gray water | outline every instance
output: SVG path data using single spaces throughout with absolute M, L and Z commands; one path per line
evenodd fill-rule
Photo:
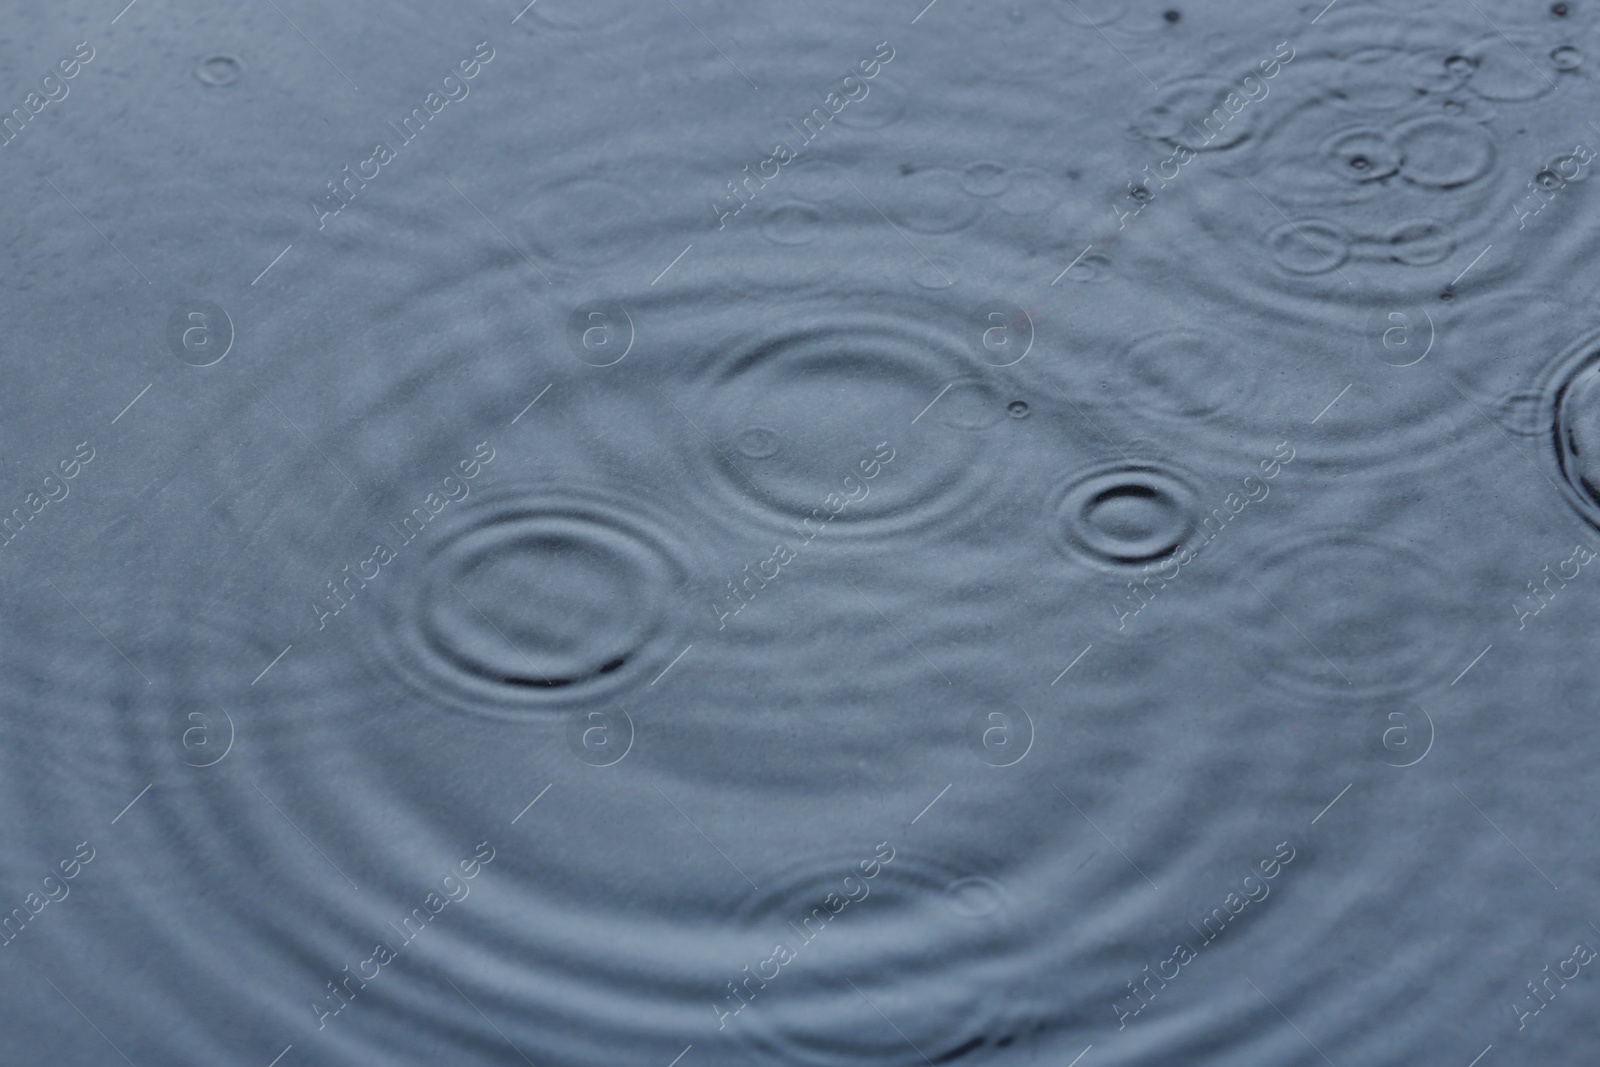
M 1594 310 L 1597 5 L 1535 2 L 1239 4 L 1097 0 L 720 3 L 710 0 L 362 5 L 74 2 L 5 12 L 5 350 L 0 875 L 0 1060 L 8 1064 L 884 1065 L 1577 1064 L 1600 1045 L 1592 710 L 1600 604 L 1600 322 Z

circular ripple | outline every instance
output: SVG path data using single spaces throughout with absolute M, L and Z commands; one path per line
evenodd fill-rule
M 1557 69 L 1564 71 L 1572 71 L 1578 69 L 1582 64 L 1584 58 L 1582 53 L 1577 47 L 1567 45 L 1557 47 L 1550 52 L 1551 61 Z
M 1494 413 L 1496 424 L 1506 432 L 1528 438 L 1541 438 L 1547 436 L 1547 426 L 1542 417 L 1545 398 L 1542 394 L 1532 390 L 1520 390 L 1500 398 Z
M 1061 184 L 1042 171 L 1024 170 L 1013 175 L 1009 188 L 1003 192 L 998 202 L 1000 209 L 1009 215 L 1024 216 L 1043 214 L 1055 206 L 1061 200 Z
M 1468 85 L 1472 92 L 1488 100 L 1506 102 L 1531 100 L 1544 96 L 1555 89 L 1554 79 L 1562 69 L 1548 58 L 1550 48 L 1523 34 L 1514 39 L 1496 35 L 1481 39 L 1468 53 L 1474 65 Z
M 684 580 L 683 562 L 662 521 L 592 493 L 553 493 L 514 487 L 466 503 L 447 535 L 432 538 L 419 565 L 386 583 L 381 570 L 371 588 L 379 594 L 369 615 L 379 671 L 392 671 L 409 687 L 468 711 L 510 719 L 596 702 L 660 670 L 672 616 L 671 594 Z
M 699 382 L 699 397 L 674 400 L 698 423 L 697 410 L 708 412 L 710 484 L 725 502 L 707 509 L 723 518 L 732 510 L 804 539 L 819 521 L 831 537 L 847 532 L 879 533 L 921 525 L 970 507 L 986 485 L 982 457 L 991 442 L 993 427 L 1005 418 L 1005 401 L 979 376 L 982 369 L 964 351 L 962 331 L 934 326 L 931 309 L 923 321 L 867 314 L 795 317 L 792 328 L 739 338 L 709 358 Z M 775 453 L 755 464 L 735 460 L 751 426 L 764 427 Z
M 901 178 L 897 184 L 889 212 L 898 224 L 913 231 L 926 234 L 949 234 L 969 226 L 983 210 L 963 188 L 960 175 L 952 170 L 930 168 L 916 171 Z
M 1138 119 L 1137 128 L 1144 135 L 1171 145 L 1186 145 L 1195 151 L 1216 151 L 1237 145 L 1251 135 L 1260 109 L 1259 104 L 1246 104 L 1238 113 L 1231 113 L 1224 103 L 1228 98 L 1243 99 L 1239 92 L 1239 82 L 1210 75 L 1186 77 L 1162 88 L 1155 103 Z M 1226 124 L 1219 125 L 1213 116 L 1216 111 L 1226 118 Z M 1203 125 L 1209 119 L 1212 126 Z
M 901 118 L 907 106 L 907 94 L 896 79 L 884 72 L 874 79 L 863 83 L 870 87 L 868 95 L 844 108 L 833 120 L 849 129 L 870 130 L 883 128 Z
M 1126 351 L 1121 366 L 1129 387 L 1118 393 L 1140 416 L 1156 411 L 1186 422 L 1209 417 L 1240 405 L 1251 378 L 1246 374 L 1228 339 L 1212 333 L 1188 329 L 1164 331 L 1137 339 Z
M 1233 170 L 1272 191 L 1273 201 L 1283 207 L 1322 212 L 1338 207 L 1366 202 L 1387 193 L 1403 161 L 1403 153 L 1392 137 L 1392 122 L 1352 121 L 1350 114 L 1319 98 L 1297 104 L 1286 98 L 1248 157 Z
M 1427 554 L 1404 545 L 1395 538 L 1320 529 L 1274 546 L 1264 556 L 1246 555 L 1242 572 L 1257 588 L 1243 582 L 1238 596 L 1245 639 L 1235 645 L 1244 669 L 1295 695 L 1364 700 L 1413 692 L 1447 678 L 1456 658 L 1470 658 L 1469 640 L 1458 631 L 1465 615 L 1454 596 L 1460 585 Z
M 606 179 L 574 178 L 550 184 L 532 197 L 520 214 L 519 231 L 525 246 L 556 262 L 589 267 L 603 265 L 637 249 L 636 234 L 645 229 L 650 213 L 643 195 L 626 185 Z
M 1050 501 L 1048 522 L 1058 545 L 1070 555 L 1105 565 L 1120 567 L 1138 566 L 1170 555 L 1188 540 L 1197 526 L 1198 496 L 1187 480 L 1155 464 L 1118 464 L 1093 469 L 1062 486 Z
M 1386 111 L 1406 106 L 1414 100 L 1417 65 L 1411 54 L 1392 46 L 1362 49 L 1344 57 L 1333 70 L 1334 84 L 1330 99 L 1344 106 L 1366 111 Z M 1439 78 L 1439 84 L 1450 84 L 1443 78 Z
M 242 64 L 236 57 L 220 54 L 211 56 L 201 61 L 195 69 L 195 75 L 203 84 L 214 87 L 226 87 L 237 83 L 241 77 Z
M 1383 180 L 1399 172 L 1403 160 L 1402 153 L 1392 142 L 1387 131 L 1376 127 L 1364 126 L 1346 129 L 1334 134 L 1323 143 L 1322 150 L 1325 163 L 1333 173 L 1348 181 L 1363 183 Z
M 822 221 L 822 213 L 816 205 L 800 200 L 791 200 L 773 205 L 764 215 L 761 225 L 763 235 L 777 244 L 792 246 L 802 245 L 811 242 L 817 237 Z
M 986 197 L 998 196 L 1006 191 L 1009 187 L 1011 179 L 1006 168 L 998 162 L 980 161 L 969 165 L 962 173 L 962 183 L 967 192 L 975 196 Z
M 1399 171 L 1408 180 L 1416 184 L 1439 189 L 1450 189 L 1468 184 L 1487 174 L 1495 163 L 1494 145 L 1489 133 L 1478 124 L 1442 116 L 1418 118 L 1402 124 L 1394 130 L 1394 140 L 1403 156 Z
M 737 440 L 737 447 L 741 454 L 752 459 L 765 459 L 776 455 L 782 446 L 782 441 L 777 431 L 768 427 L 758 426 L 749 428 L 739 434 Z
M 1430 269 L 1470 244 L 1482 249 L 1507 208 L 1496 200 L 1507 176 L 1483 123 L 1445 113 L 1435 100 L 1396 120 L 1352 122 L 1349 113 L 1314 97 L 1303 101 L 1287 98 L 1270 115 L 1260 137 L 1236 161 L 1232 173 L 1257 183 L 1290 222 L 1268 211 L 1259 224 L 1268 255 L 1249 257 L 1242 266 L 1269 287 L 1292 293 L 1294 299 L 1321 300 L 1328 285 L 1351 286 L 1361 299 L 1379 303 L 1402 295 L 1409 300 L 1422 291 L 1437 294 L 1441 283 Z M 1221 241 L 1234 242 L 1236 225 L 1220 208 L 1226 198 L 1218 196 L 1200 217 Z M 1196 283 L 1209 287 L 1211 280 L 1200 276 Z
M 979 919 L 991 917 L 1001 912 L 1005 906 L 1005 895 L 1002 887 L 992 879 L 980 876 L 972 876 L 958 879 L 946 887 L 947 906 L 956 914 L 964 918 Z
M 1338 270 L 1350 257 L 1353 241 L 1349 233 L 1336 223 L 1321 219 L 1305 219 L 1280 224 L 1268 231 L 1264 241 L 1274 262 L 1286 270 L 1296 274 L 1319 274 Z
M 1560 474 L 1558 481 L 1569 501 L 1588 522 L 1600 529 L 1600 336 L 1590 336 L 1571 349 L 1557 364 L 1544 393 L 1542 422 L 1550 434 L 1556 467 Z
M 1098 251 L 1084 253 L 1071 263 L 1064 277 L 1068 280 L 1080 283 L 1102 284 L 1110 280 L 1114 273 L 1114 263 L 1109 255 Z
M 918 259 L 912 268 L 912 280 L 921 288 L 935 290 L 950 288 L 959 276 L 959 262 L 952 257 L 937 253 L 928 256 L 927 260 Z
M 1413 266 L 1429 265 L 1443 261 L 1456 247 L 1457 241 L 1444 224 L 1436 220 L 1423 218 L 1404 221 L 1386 233 L 1364 243 L 1358 251 L 1363 258 L 1375 258 Z
M 753 935 L 770 932 L 774 956 L 779 942 L 789 950 L 790 960 L 757 993 L 727 1028 L 763 1059 L 797 1065 L 900 1065 L 919 1060 L 907 1042 L 938 1063 L 1013 1039 L 1018 1028 L 1008 1020 L 1005 984 L 991 973 L 997 956 L 1020 955 L 1024 947 L 1018 932 L 1007 922 L 1003 895 L 986 862 L 919 854 L 885 841 L 860 853 L 809 859 L 770 879 L 740 909 L 733 922 Z M 826 967 L 808 961 L 826 952 Z M 890 863 L 878 864 L 875 855 L 893 855 Z M 894 1029 L 883 1026 L 884 1016 L 895 1019 Z M 863 862 L 877 874 L 865 879 Z

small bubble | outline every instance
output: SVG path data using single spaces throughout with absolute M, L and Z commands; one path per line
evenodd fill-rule
M 1556 3 L 1551 6 L 1550 10 L 1552 15 L 1559 18 L 1566 18 L 1570 12 L 1569 4 L 1563 3 Z
M 1575 46 L 1563 45 L 1554 49 L 1550 54 L 1553 63 L 1559 70 L 1575 70 L 1582 64 L 1582 54 Z
M 1442 301 L 1450 301 L 1454 299 L 1454 295 L 1453 291 L 1446 289 L 1440 293 L 1439 298 Z
M 1476 70 L 1476 62 L 1467 56 L 1455 55 L 1446 59 L 1445 66 L 1449 72 L 1459 77 L 1468 77 Z
M 1007 408 L 1008 413 L 1011 417 L 1020 419 L 1027 417 L 1030 412 L 1029 406 L 1025 401 L 1018 400 L 1010 403 Z
M 1153 195 L 1145 186 L 1139 186 L 1134 188 L 1131 194 L 1132 198 L 1138 201 L 1142 204 L 1147 203 L 1153 199 Z
M 1350 159 L 1349 164 L 1353 169 L 1363 172 L 1371 168 L 1371 162 L 1367 157 L 1358 155 Z
M 1556 174 L 1552 171 L 1547 169 L 1540 172 L 1535 179 L 1540 186 L 1548 190 L 1553 190 L 1558 189 L 1566 183 Z
M 1170 9 L 1164 12 L 1163 16 L 1166 21 L 1170 23 L 1177 23 L 1181 18 L 1181 13 L 1175 9 Z

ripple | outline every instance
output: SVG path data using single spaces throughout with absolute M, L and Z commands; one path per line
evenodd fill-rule
M 775 204 L 765 212 L 761 224 L 761 231 L 765 237 L 780 245 L 795 246 L 806 244 L 816 239 L 821 228 L 822 212 L 816 205 L 800 200 L 790 200 Z
M 1109 254 L 1097 251 L 1091 251 L 1084 254 L 1071 264 L 1065 275 L 1065 279 L 1080 283 L 1099 284 L 1110 280 L 1114 274 L 1114 262 Z
M 1477 124 L 1447 117 L 1435 116 L 1416 119 L 1402 124 L 1395 129 L 1394 138 L 1402 154 L 1401 173 L 1409 182 L 1441 189 L 1451 189 L 1475 181 L 1488 173 L 1495 163 L 1494 144 L 1487 131 Z
M 998 201 L 999 208 L 1007 214 L 1015 216 L 1028 216 L 1046 213 L 1061 200 L 1061 182 L 1053 180 L 1049 175 L 1037 170 L 1021 170 L 1012 175 L 1010 187 L 1002 192 Z
M 1556 468 L 1560 476 L 1557 480 L 1569 502 L 1592 525 L 1600 529 L 1600 336 L 1590 336 L 1572 347 L 1556 365 L 1544 393 L 1542 422 L 1551 438 Z
M 1323 50 L 1306 49 L 1273 83 L 1272 95 L 1249 109 L 1260 116 L 1250 142 L 1218 163 L 1237 180 L 1250 179 L 1291 222 L 1264 211 L 1253 228 L 1267 244 L 1268 256 L 1249 256 L 1245 266 L 1261 283 L 1309 306 L 1324 300 L 1332 283 L 1362 302 L 1379 303 L 1403 291 L 1406 300 L 1428 291 L 1436 295 L 1443 280 L 1432 271 L 1466 246 L 1484 247 L 1508 210 L 1504 189 L 1515 186 L 1487 122 L 1488 105 L 1465 89 L 1479 68 L 1464 46 L 1479 31 L 1444 20 L 1397 15 L 1376 25 L 1340 4 L 1320 24 L 1329 41 Z M 1238 215 L 1221 207 L 1230 197 L 1197 186 L 1197 195 L 1211 206 L 1197 217 L 1221 242 L 1238 240 Z M 1330 80 L 1342 86 L 1338 92 L 1326 92 Z
M 1000 884 L 992 879 L 981 876 L 970 876 L 954 880 L 945 890 L 948 906 L 952 912 L 964 918 L 979 919 L 991 917 L 1001 912 L 1005 907 L 1005 893 Z
M 1281 224 L 1268 231 L 1264 241 L 1273 261 L 1286 270 L 1296 274 L 1312 275 L 1336 271 L 1349 259 L 1354 242 L 1348 232 L 1333 222 L 1321 219 L 1302 219 Z
M 1419 63 L 1408 50 L 1392 47 L 1363 48 L 1345 56 L 1331 71 L 1332 99 L 1343 106 L 1368 111 L 1389 111 L 1413 104 L 1418 80 L 1416 75 L 1419 68 L 1433 69 L 1432 62 Z M 1442 86 L 1455 83 L 1457 79 L 1449 69 L 1445 68 L 1435 84 Z M 1401 76 L 1404 68 L 1410 68 L 1411 78 Z
M 1231 114 L 1223 102 L 1231 96 L 1238 96 L 1239 82 L 1211 75 L 1198 75 L 1184 78 L 1162 87 L 1155 102 L 1137 121 L 1136 128 L 1146 136 L 1173 146 L 1183 144 L 1198 152 L 1218 151 L 1236 146 L 1250 137 L 1258 122 L 1261 104 L 1249 104 L 1241 111 Z M 1229 120 L 1215 132 L 1202 124 L 1218 110 Z
M 908 96 L 896 77 L 885 71 L 869 82 L 870 88 L 868 96 L 844 108 L 833 120 L 842 126 L 858 130 L 874 130 L 881 129 L 901 119 L 906 111 Z
M 1455 250 L 1457 242 L 1444 223 L 1431 219 L 1413 219 L 1401 223 L 1376 239 L 1365 242 L 1354 251 L 1363 258 L 1376 258 L 1412 266 L 1425 266 L 1441 262 Z
M 897 182 L 887 211 L 899 225 L 918 233 L 943 235 L 956 232 L 969 226 L 978 218 L 983 208 L 963 189 L 960 174 L 944 168 L 925 168 L 906 175 Z
M 1569 45 L 1561 45 L 1550 51 L 1550 59 L 1555 68 L 1561 71 L 1574 71 L 1581 66 L 1584 58 L 1582 52 L 1576 47 Z
M 1528 35 L 1520 34 L 1510 38 L 1497 35 L 1484 37 L 1467 51 L 1474 65 L 1468 85 L 1472 92 L 1488 100 L 1499 102 L 1524 102 L 1542 97 L 1555 89 L 1554 77 L 1560 74 L 1560 68 L 1549 59 L 1549 46 Z M 1551 67 L 1548 71 L 1539 65 L 1541 58 Z
M 1322 148 L 1327 165 L 1333 173 L 1346 180 L 1363 184 L 1388 178 L 1399 172 L 1403 159 L 1401 151 L 1395 146 L 1386 130 L 1370 126 L 1358 126 L 1340 131 L 1324 141 Z
M 242 63 L 235 57 L 224 54 L 217 54 L 203 60 L 195 67 L 195 75 L 203 84 L 214 87 L 224 87 L 236 84 L 240 79 L 242 72 Z
M 1495 410 L 1495 422 L 1503 430 L 1521 437 L 1540 439 L 1552 437 L 1543 416 L 1545 405 L 1545 395 L 1532 390 L 1520 390 L 1500 398 Z
M 1206 330 L 1179 329 L 1163 331 L 1138 338 L 1127 348 L 1121 363 L 1122 376 L 1129 387 L 1119 393 L 1132 412 L 1147 414 L 1153 411 L 1184 422 L 1212 417 L 1247 403 L 1246 391 L 1251 380 L 1228 338 Z
M 782 449 L 782 441 L 777 431 L 769 427 L 757 426 L 746 429 L 739 434 L 737 440 L 737 448 L 742 455 L 752 459 L 767 459 L 777 454 Z
M 1465 894 L 1462 857 L 1508 888 L 1547 889 L 1447 784 L 1362 780 L 1331 807 L 1403 701 L 1413 667 L 1464 709 L 1558 705 L 1582 677 L 1547 672 L 1517 692 L 1500 637 L 1458 641 L 1462 605 L 1513 628 L 1494 590 L 1515 591 L 1545 535 L 1600 515 L 1595 339 L 1568 348 L 1587 317 L 1589 185 L 1563 192 L 1519 234 L 1506 201 L 1585 133 L 1553 96 L 1504 103 L 1494 126 L 1433 125 L 1450 102 L 1491 114 L 1470 89 L 1477 67 L 1424 34 L 1391 48 L 1389 12 L 1347 0 L 1281 11 L 1304 55 L 1237 121 L 1257 123 L 1248 141 L 1209 154 L 1122 234 L 1098 196 L 1066 195 L 1168 153 L 1124 136 L 1149 90 L 1090 23 L 1120 45 L 1168 5 L 1053 0 L 1068 45 L 1046 75 L 980 81 L 960 66 L 965 13 L 941 3 L 913 28 L 930 51 L 910 48 L 837 125 L 904 124 L 880 138 L 841 128 L 838 169 L 888 211 L 900 162 L 943 162 L 933 224 L 982 213 L 952 238 L 907 231 L 933 267 L 809 155 L 721 233 L 705 210 L 772 119 L 783 133 L 762 72 L 803 57 L 843 61 L 872 26 L 866 5 L 792 4 L 763 57 L 754 25 L 683 6 L 716 45 L 764 83 L 748 89 L 688 22 L 662 7 L 662 34 L 633 34 L 643 8 L 542 0 L 521 16 L 529 55 L 500 53 L 453 143 L 457 181 L 506 235 L 544 266 L 552 291 L 444 184 L 396 179 L 330 224 L 330 251 L 288 234 L 241 232 L 248 265 L 193 260 L 242 288 L 293 237 L 294 249 L 250 293 L 293 284 L 295 299 L 239 323 L 249 341 L 210 372 L 179 365 L 107 430 L 146 379 L 118 378 L 79 412 L 111 437 L 71 498 L 8 547 L 8 870 L 55 860 L 55 839 L 82 828 L 102 848 L 75 896 L 12 951 L 48 974 L 140 1063 L 161 1062 L 161 1036 L 143 1018 L 173 1018 L 193 1040 L 167 1051 L 168 1063 L 229 1062 L 229 1048 L 295 1058 L 679 1065 L 1131 1062 L 1316 1056 L 1258 994 L 1209 953 L 1124 1039 L 1109 1008 L 1282 835 L 1306 856 L 1218 951 L 1251 958 L 1251 978 L 1335 1060 L 1368 1042 L 1428 1063 L 1436 1035 L 1408 1024 L 1486 1005 L 1503 1016 L 1504 958 L 1548 930 L 1504 893 Z M 410 503 L 463 443 L 494 436 L 505 456 L 324 633 L 303 598 L 358 556 L 377 501 Z M 1563 871 L 1500 812 L 1582 811 L 1584 745 L 1499 744 L 1495 732 L 1455 737 L 1461 769 L 1483 757 L 1540 765 L 1459 783 L 1567 891 Z M 487 836 L 501 850 L 465 901 L 317 1033 L 307 1006 Z M 1146 556 L 1190 529 L 1268 450 L 1258 436 L 1279 424 L 1301 452 L 1183 578 L 1119 630 Z M 898 859 L 723 1033 L 708 1009 L 841 875 L 902 833 Z M 718 585 L 845 491 L 842 474 L 872 489 L 724 633 L 702 599 L 677 609 L 686 577 Z M 1160 81 L 1267 53 L 1256 12 L 1186 4 L 1167 39 L 1185 49 L 1125 49 Z M 1041 317 L 1039 346 L 1013 370 L 989 367 L 967 311 L 987 293 L 1058 301 Z M 968 750 L 973 709 L 1023 701 L 1038 744 L 1009 770 Z M 72 395 L 53 407 L 17 384 L 43 381 L 26 344 L 12 358 L 15 443 L 71 427 Z M 1347 984 L 1349 950 L 1424 934 L 1386 955 L 1414 1010 Z M 574 101 L 534 121 L 499 64 L 527 61 Z M 1360 11 L 1339 100 L 1327 96 L 1316 44 Z M 31 308 L 75 335 L 116 337 L 94 305 Z M 115 208 L 62 189 L 148 272 Z M 1542 616 L 1534 637 L 1581 665 L 1582 627 Z M 1261 241 L 1282 220 L 1230 167 L 1253 179 L 1301 227 L 1275 234 L 1277 256 L 1310 266 L 1288 275 Z M 1471 405 L 1490 415 L 1571 496 L 1570 513 Z M 886 77 L 946 61 L 964 77 L 918 79 L 915 106 Z M 1357 685 L 1348 686 L 1240 576 L 1248 575 Z M 1557 383 L 1529 393 L 1529 355 L 1564 354 Z M 1360 505 L 1404 496 L 1404 522 L 1367 522 Z M 280 168 L 291 208 L 319 163 Z M 1494 240 L 1453 304 L 1438 289 Z M 881 442 L 897 450 L 875 479 L 859 470 Z M 1499 152 L 1472 174 L 1474 126 Z M 1417 277 L 1427 305 L 1383 302 Z M 1350 1009 L 1306 1022 L 1296 1006 L 1331 1002 Z M 1496 648 L 1453 689 L 1443 687 L 1493 638 Z M 1049 49 L 1014 36 L 1026 67 Z
M 990 161 L 980 161 L 971 164 L 963 170 L 961 179 L 963 187 L 972 195 L 980 197 L 988 197 L 999 196 L 1009 188 L 1011 179 L 1007 170 L 1001 163 Z
M 1055 492 L 1048 505 L 1048 523 L 1058 546 L 1071 556 L 1114 567 L 1135 567 L 1170 555 L 1190 538 L 1197 526 L 1199 510 L 1197 492 L 1186 474 L 1151 463 L 1118 463 L 1099 467 L 1078 475 Z
M 557 492 L 527 486 L 497 490 L 464 506 L 447 536 L 432 541 L 420 570 L 372 582 L 379 595 L 364 617 L 376 655 L 373 667 L 393 673 L 411 689 L 470 712 L 509 719 L 591 705 L 649 677 L 672 657 L 668 647 L 674 618 L 669 595 L 683 582 L 683 557 L 660 518 L 592 492 Z
M 938 253 L 933 253 L 925 261 L 919 258 L 912 268 L 912 281 L 921 288 L 935 290 L 950 288 L 959 276 L 959 262 L 953 257 Z
M 962 333 L 929 309 L 924 320 L 867 313 L 832 313 L 821 323 L 798 314 L 787 326 L 734 339 L 709 356 L 691 396 L 672 399 L 711 436 L 706 463 L 713 473 L 709 483 L 725 503 L 710 509 L 719 515 L 746 515 L 778 530 L 796 531 L 807 516 L 834 514 L 826 523 L 829 537 L 848 532 L 879 533 L 923 525 L 971 505 L 984 486 L 981 464 L 997 424 L 1005 419 L 1005 400 L 987 384 L 961 343 Z M 729 462 L 750 426 L 763 426 L 782 449 L 756 464 Z M 695 412 L 708 412 L 707 424 Z
M 794 957 L 765 987 L 757 988 L 749 1010 L 728 1021 L 728 1029 L 750 1046 L 752 1053 L 770 1062 L 835 1067 L 843 1063 L 897 1065 L 920 1061 L 908 1043 L 936 1062 L 947 1062 L 1017 1034 L 1006 1005 L 1006 987 L 1021 980 L 1014 964 L 1001 980 L 996 978 L 996 956 L 1021 953 L 1022 941 L 1007 916 L 1002 892 L 986 859 L 898 848 L 871 881 L 862 878 L 857 864 L 874 856 L 870 846 L 857 855 L 814 857 L 791 866 L 745 902 L 733 922 L 751 933 L 766 931 L 790 948 Z M 855 903 L 844 903 L 840 886 L 851 873 Z M 831 917 L 825 900 L 841 910 Z M 806 959 L 826 954 L 825 962 Z
M 530 198 L 527 206 L 516 209 L 518 244 L 554 262 L 587 267 L 601 266 L 638 251 L 635 235 L 649 221 L 650 213 L 645 196 L 629 185 L 608 179 L 570 178 L 546 185 Z
M 1407 545 L 1400 539 L 1375 533 L 1325 529 L 1305 533 L 1241 560 L 1241 572 L 1256 588 L 1241 582 L 1239 619 L 1244 639 L 1236 645 L 1242 668 L 1295 695 L 1362 701 L 1414 692 L 1445 679 L 1471 655 L 1462 627 L 1463 612 L 1458 600 L 1459 583 L 1429 555 Z
M 1345 210 L 1359 204 L 1382 203 L 1387 210 L 1435 214 L 1447 206 L 1450 215 L 1464 219 L 1485 203 L 1480 190 L 1462 190 L 1488 175 L 1498 162 L 1492 141 L 1483 124 L 1437 112 L 1416 115 L 1393 123 L 1349 123 L 1348 118 L 1316 100 L 1290 111 L 1266 132 L 1257 174 L 1269 185 L 1275 203 L 1321 213 L 1337 210 L 1334 220 L 1353 230 L 1372 227 L 1372 213 Z M 1309 154 L 1287 148 L 1288 144 L 1319 143 L 1319 152 Z
M 1555 191 L 1566 185 L 1588 180 L 1588 168 L 1581 165 L 1579 158 L 1572 154 L 1562 154 L 1550 158 L 1534 177 L 1534 181 L 1545 191 Z M 1570 178 L 1563 175 L 1570 167 L 1576 172 Z

